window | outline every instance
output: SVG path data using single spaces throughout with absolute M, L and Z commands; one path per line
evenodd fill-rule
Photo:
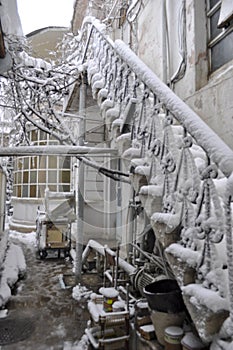
M 14 164 L 14 177 L 13 192 L 16 197 L 29 197 L 34 198 L 39 197 L 43 197 L 45 188 L 48 187 L 50 191 L 58 191 L 62 189 L 62 191 L 70 191 L 70 183 L 71 175 L 70 173 L 71 161 L 70 157 L 48 155 L 41 155 L 43 156 L 21 157 L 16 158 Z M 30 130 L 29 136 L 34 143 L 35 144 L 41 144 L 41 139 L 44 144 L 49 144 L 50 141 L 47 134 L 39 130 Z M 57 144 L 57 140 L 52 140 L 52 144 Z
M 230 22 L 233 17 L 233 4 L 232 0 L 222 0 L 220 15 L 218 23 L 218 28 L 226 26 Z
M 210 71 L 212 72 L 216 70 L 228 62 L 233 59 L 233 6 L 229 0 L 207 0 L 207 8 L 208 30 L 208 45 L 210 60 Z

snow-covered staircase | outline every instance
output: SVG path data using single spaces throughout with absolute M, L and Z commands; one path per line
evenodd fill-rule
M 84 38 L 88 38 L 80 57 L 87 67 L 88 82 L 92 89 L 92 93 L 99 106 L 110 144 L 118 149 L 119 155 L 130 163 L 130 178 L 135 191 L 139 197 L 152 225 L 156 237 L 162 246 L 168 261 L 182 290 L 184 301 L 201 338 L 208 343 L 220 332 L 225 332 L 225 339 L 233 335 L 233 254 L 231 201 L 233 193 L 232 179 L 233 163 L 233 152 L 202 120 L 202 119 L 181 100 L 119 39 L 114 44 L 101 31 L 102 26 L 95 26 L 96 22 L 87 23 Z M 224 320 L 229 327 L 223 327 Z

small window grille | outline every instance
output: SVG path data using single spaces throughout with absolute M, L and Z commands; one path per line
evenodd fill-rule
M 228 62 L 233 59 L 233 20 L 232 13 L 230 8 L 228 8 L 228 16 L 226 13 L 226 0 L 224 6 L 224 1 L 214 0 L 207 0 L 207 9 L 208 31 L 208 45 L 210 60 L 210 71 L 212 72 L 216 70 Z M 220 20 L 222 19 L 224 13 L 224 21 Z

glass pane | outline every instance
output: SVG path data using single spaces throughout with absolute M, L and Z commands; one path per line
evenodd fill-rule
M 39 139 L 42 140 L 47 140 L 47 134 L 43 131 L 40 130 L 40 134 Z
M 23 183 L 28 183 L 28 173 L 29 175 L 28 171 L 24 171 L 23 174 Z
M 55 168 L 57 168 L 57 156 L 50 156 L 48 157 L 49 167 L 50 169 Z
M 17 197 L 21 197 L 22 195 L 21 190 L 21 186 L 17 186 Z
M 216 5 L 216 4 L 220 2 L 219 0 L 210 0 L 210 8 L 211 8 Z
M 15 184 L 20 184 L 22 180 L 22 173 L 20 172 L 16 173 L 15 174 Z
M 221 9 L 218 24 L 222 26 L 227 25 L 228 22 L 231 21 L 233 14 L 233 1 L 231 0 L 222 0 L 221 7 Z
M 31 157 L 30 162 L 31 169 L 37 169 L 38 158 L 36 157 Z
M 29 159 L 30 158 L 26 157 L 24 159 L 24 169 L 29 169 Z
M 70 171 L 61 171 L 59 174 L 59 182 L 62 183 L 70 183 Z
M 59 162 L 59 168 L 62 169 L 70 169 L 70 157 L 60 157 Z
M 48 183 L 57 183 L 57 170 L 50 171 L 49 169 L 48 174 Z
M 37 138 L 38 134 L 37 130 L 33 130 L 31 133 L 31 140 L 33 141 L 37 141 Z
M 38 190 L 38 198 L 44 198 L 45 188 L 46 190 L 46 186 L 44 183 L 43 185 L 39 185 Z
M 58 140 L 49 140 L 48 144 L 51 145 L 59 145 L 59 144 Z
M 16 161 L 16 166 L 20 171 L 22 169 L 23 165 L 23 159 L 22 158 L 18 158 L 17 163 Z
M 47 167 L 47 160 L 46 162 L 47 159 L 46 158 L 48 157 L 44 156 L 39 156 L 39 168 L 42 169 L 46 169 Z
M 40 170 L 38 173 L 38 182 L 42 184 L 43 182 L 45 185 L 46 181 L 46 171 L 44 170 Z
M 59 191 L 62 192 L 70 192 L 70 186 L 68 185 L 60 185 L 59 187 Z
M 32 185 L 31 187 L 30 185 L 30 197 L 36 197 L 36 185 Z
M 22 197 L 28 197 L 28 185 L 24 185 L 22 186 L 23 188 L 23 192 Z
M 233 59 L 233 30 L 232 32 L 213 47 L 211 51 L 211 67 L 212 71 L 213 71 L 219 68 L 219 67 Z
M 211 40 L 216 37 L 219 33 L 221 33 L 222 30 L 217 28 L 218 21 L 219 17 L 220 10 L 219 10 L 213 14 L 210 18 L 210 40 Z
M 37 172 L 35 171 L 31 171 L 30 174 L 30 183 L 36 183 L 37 181 Z
M 57 186 L 55 185 L 50 185 L 48 186 L 50 191 L 57 192 Z

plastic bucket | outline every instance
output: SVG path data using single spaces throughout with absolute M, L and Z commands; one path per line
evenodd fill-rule
M 181 291 L 176 280 L 168 279 L 161 279 L 163 280 L 156 281 L 144 287 L 143 292 L 148 302 L 150 309 L 162 312 L 169 313 L 178 313 L 185 310 L 185 307 L 182 296 Z
M 165 350 L 182 350 L 181 339 L 182 341 L 183 333 L 183 329 L 180 327 L 174 326 L 170 326 L 165 329 L 164 336 L 165 346 Z

